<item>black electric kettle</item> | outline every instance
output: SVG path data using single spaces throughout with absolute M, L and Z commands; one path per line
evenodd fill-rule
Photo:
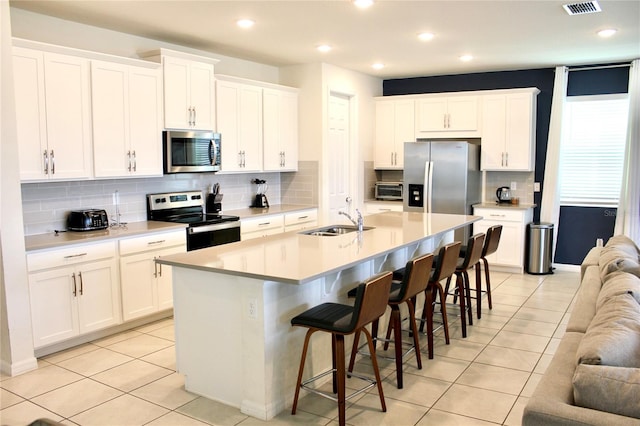
M 499 203 L 510 203 L 511 201 L 511 195 L 510 188 L 508 187 L 504 186 L 499 188 L 496 191 L 496 196 Z

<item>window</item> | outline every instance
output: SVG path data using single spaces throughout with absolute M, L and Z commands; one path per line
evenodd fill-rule
M 560 158 L 560 205 L 616 207 L 618 204 L 622 178 L 628 115 L 628 94 L 614 95 L 580 96 L 568 97 L 565 107 L 565 116 L 563 124 L 563 135 Z

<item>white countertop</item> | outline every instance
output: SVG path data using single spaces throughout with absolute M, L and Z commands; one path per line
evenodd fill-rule
M 322 236 L 302 235 L 300 230 L 254 239 L 163 257 L 157 262 L 169 265 L 265 280 L 270 280 L 295 284 L 302 284 L 331 273 L 345 269 L 362 262 L 419 242 L 425 239 L 469 224 L 481 219 L 479 216 L 398 212 L 387 212 L 365 217 L 365 226 L 375 227 L 363 232 L 359 239 L 357 232 L 334 236 Z
M 281 204 L 277 205 L 272 205 L 268 208 L 253 208 L 249 207 L 241 209 L 223 210 L 222 214 L 229 215 L 239 216 L 241 219 L 259 216 L 265 216 L 277 214 L 284 214 L 296 211 L 318 208 L 317 206 L 307 205 L 285 204 Z
M 25 247 L 27 252 L 34 250 L 62 247 L 74 244 L 95 242 L 158 232 L 168 231 L 174 229 L 185 229 L 187 225 L 177 223 L 150 221 L 143 221 L 130 223 L 122 227 L 111 227 L 105 230 L 78 232 L 69 231 L 56 234 L 54 232 L 43 234 L 25 236 Z
M 515 204 L 503 203 L 499 204 L 496 202 L 483 202 L 481 203 L 472 205 L 473 208 L 481 208 L 502 209 L 525 210 L 530 209 L 536 207 L 536 204 L 531 204 L 523 203 Z

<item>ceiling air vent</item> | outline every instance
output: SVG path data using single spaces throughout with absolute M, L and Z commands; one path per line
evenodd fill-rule
M 579 15 L 584 14 L 601 12 L 601 9 L 597 1 L 593 0 L 595 1 L 576 3 L 563 5 L 563 7 L 569 15 Z

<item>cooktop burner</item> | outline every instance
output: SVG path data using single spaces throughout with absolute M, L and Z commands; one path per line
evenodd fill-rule
M 216 213 L 204 213 L 204 203 L 201 191 L 187 191 L 185 192 L 171 193 L 151 194 L 147 195 L 147 219 L 152 220 L 190 224 L 188 226 L 197 226 L 207 224 L 213 224 L 226 222 L 239 221 L 239 216 L 223 215 Z

